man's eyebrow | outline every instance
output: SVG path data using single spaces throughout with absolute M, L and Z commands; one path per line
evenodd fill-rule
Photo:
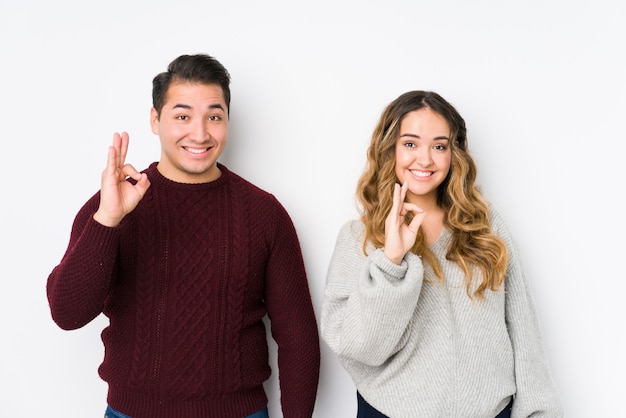
M 172 109 L 177 109 L 179 108 L 188 110 L 193 108 L 192 107 L 192 106 L 186 104 L 180 103 L 173 105 Z M 224 108 L 221 103 L 216 103 L 208 106 L 209 109 L 217 109 L 224 110 Z

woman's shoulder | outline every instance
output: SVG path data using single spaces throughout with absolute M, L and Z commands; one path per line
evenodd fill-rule
M 362 246 L 365 234 L 365 226 L 361 220 L 357 219 L 351 219 L 344 222 L 340 228 L 337 237 L 337 245 L 344 247 L 355 247 L 361 248 Z
M 504 241 L 510 252 L 514 251 L 517 244 L 509 228 L 504 216 L 495 208 L 490 204 L 490 220 L 492 232 L 497 236 Z
M 365 226 L 360 219 L 351 219 L 346 221 L 345 221 L 339 230 L 339 235 L 338 233 L 337 239 L 349 239 L 354 240 L 354 239 L 362 241 L 365 234 Z
M 365 226 L 361 220 L 357 219 L 351 219 L 344 222 L 340 229 L 339 235 L 350 235 L 355 236 L 353 235 L 362 236 L 365 232 Z
M 491 204 L 489 204 L 489 220 L 493 231 L 496 235 L 507 234 L 508 236 L 508 229 L 504 218 L 497 208 L 496 208 Z

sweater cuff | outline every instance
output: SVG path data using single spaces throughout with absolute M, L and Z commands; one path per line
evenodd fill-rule
M 387 279 L 391 279 L 400 280 L 405 276 L 408 269 L 408 265 L 407 260 L 403 259 L 400 265 L 394 263 L 384 254 L 384 250 L 381 248 L 379 248 L 369 255 L 373 266 L 382 273 L 384 274 Z
M 420 257 L 410 252 L 405 255 L 400 265 L 394 263 L 385 255 L 383 249 L 379 248 L 374 251 L 369 255 L 370 259 L 370 275 L 374 277 L 382 275 L 386 280 L 393 284 L 396 284 L 410 278 L 420 280 L 423 276 L 423 265 Z
M 119 226 L 115 227 L 111 227 L 103 225 L 98 222 L 91 215 L 81 235 L 81 239 L 88 241 L 86 242 L 96 243 L 101 248 L 108 248 L 117 246 L 119 235 Z

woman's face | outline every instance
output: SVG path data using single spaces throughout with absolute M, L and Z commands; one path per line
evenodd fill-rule
M 419 202 L 437 202 L 437 189 L 447 177 L 451 167 L 450 128 L 446 120 L 439 114 L 428 108 L 423 108 L 406 114 L 401 122 L 399 139 L 397 139 L 395 149 L 396 175 L 401 184 L 408 182 L 407 200 L 419 204 Z

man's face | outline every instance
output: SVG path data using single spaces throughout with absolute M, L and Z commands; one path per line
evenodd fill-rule
M 161 157 L 157 167 L 161 174 L 171 180 L 181 183 L 205 183 L 217 179 L 221 174 L 216 162 L 227 144 L 228 134 L 228 111 L 221 86 L 217 84 L 205 84 L 186 82 L 175 82 L 170 85 L 159 117 L 155 108 L 151 109 L 151 131 L 159 136 L 161 144 Z

